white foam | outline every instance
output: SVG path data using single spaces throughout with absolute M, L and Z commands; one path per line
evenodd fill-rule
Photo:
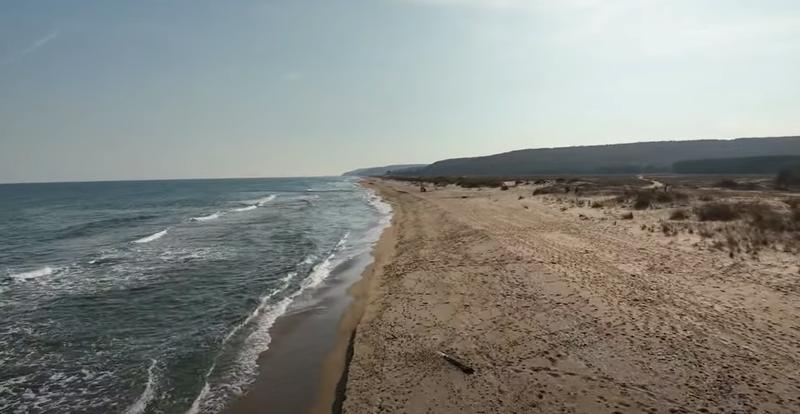
M 269 301 L 279 292 L 285 291 L 291 280 L 296 274 L 292 272 L 283 279 L 283 287 L 262 298 L 261 303 L 244 321 L 235 327 L 223 340 L 223 345 L 243 327 L 252 322 L 256 325 L 255 330 L 248 335 L 236 359 L 236 369 L 226 375 L 222 384 L 212 386 L 207 382 L 216 366 L 216 360 L 206 375 L 206 381 L 200 393 L 186 414 L 196 414 L 206 407 L 219 411 L 232 395 L 240 395 L 257 374 L 257 363 L 259 355 L 269 349 L 271 338 L 269 331 L 279 317 L 285 314 L 293 301 L 307 290 L 319 286 L 330 274 L 336 266 L 335 258 L 337 253 L 343 249 L 349 236 L 349 232 L 343 236 L 325 259 L 313 267 L 308 277 L 304 279 L 299 288 L 273 305 L 269 306 Z
M 253 210 L 259 207 L 262 207 L 276 198 L 276 195 L 271 195 L 257 199 L 240 201 L 240 203 L 247 204 L 245 207 L 235 208 L 230 211 L 237 212 L 243 212 Z
M 200 221 L 200 222 L 204 221 L 208 221 L 217 219 L 221 216 L 221 212 L 217 212 L 206 216 L 194 217 L 190 220 L 195 221 Z
M 32 279 L 53 274 L 55 271 L 52 267 L 48 266 L 35 270 L 26 272 L 22 272 L 14 274 L 10 274 L 9 276 L 14 279 L 19 280 L 25 280 Z
M 210 386 L 206 378 L 206 381 L 197 398 L 193 402 L 191 407 L 186 412 L 186 414 L 196 414 L 200 412 L 200 405 L 205 401 L 207 397 L 210 392 Z M 215 367 L 214 363 L 208 373 L 212 372 Z M 208 377 L 208 375 L 205 376 Z
M 168 230 L 169 229 L 166 229 L 151 235 L 134 241 L 133 243 L 142 244 L 151 242 L 161 238 L 162 237 L 167 234 Z
M 237 333 L 245 326 L 264 313 L 266 314 L 273 313 L 272 310 L 265 312 L 268 306 L 268 302 L 279 293 L 285 291 L 291 280 L 298 274 L 294 272 L 290 272 L 281 280 L 281 284 L 277 289 L 262 297 L 258 306 L 240 323 L 235 326 L 225 337 L 221 343 L 221 347 L 224 347 L 230 340 Z M 217 359 L 215 359 L 205 376 L 205 383 L 199 394 L 193 402 L 186 414 L 195 414 L 199 413 L 202 405 L 207 405 L 216 406 L 225 401 L 215 401 L 220 400 L 225 396 L 216 395 L 209 398 L 211 391 L 211 387 L 208 381 L 209 378 L 216 368 Z M 267 328 L 268 330 L 274 323 L 275 319 L 286 311 L 285 307 L 282 312 L 274 318 Z M 267 342 L 264 349 L 259 351 L 258 353 L 265 351 L 268 347 L 269 342 Z M 289 299 L 289 303 L 294 296 L 289 296 L 280 303 Z M 243 383 L 236 387 L 240 388 L 245 384 Z
M 268 196 L 255 201 L 257 202 L 255 204 L 260 207 L 263 206 L 276 198 L 276 196 L 274 195 L 270 195 Z
M 344 246 L 349 236 L 349 231 L 339 241 L 332 251 L 324 260 L 313 267 L 311 272 L 308 277 L 304 280 L 302 285 L 303 289 L 312 288 L 317 286 L 328 277 L 335 266 L 334 259 L 336 255 Z
M 157 362 L 154 358 L 148 370 L 148 379 L 144 390 L 136 401 L 123 412 L 126 414 L 140 414 L 144 412 L 148 404 L 153 398 L 155 394 L 155 389 L 156 381 L 154 372 Z
M 243 212 L 253 210 L 257 208 L 259 206 L 255 205 L 251 205 L 244 207 L 240 208 L 236 208 L 231 211 L 238 212 Z
M 391 205 L 385 202 L 374 190 L 368 188 L 367 192 L 368 194 L 367 198 L 367 202 L 377 210 L 381 214 L 385 216 L 390 216 L 393 211 Z

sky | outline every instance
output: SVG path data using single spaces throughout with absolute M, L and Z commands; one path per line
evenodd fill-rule
M 515 149 L 677 139 L 800 135 L 800 2 L 794 0 L 258 0 L 4 0 L 0 2 L 0 182 L 335 175 L 353 168 L 399 163 L 426 163 L 448 158 L 491 154 Z

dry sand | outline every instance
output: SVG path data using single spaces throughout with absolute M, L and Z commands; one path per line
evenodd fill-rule
M 653 412 L 798 412 L 800 408 L 800 284 L 796 266 L 783 269 L 760 262 L 728 259 L 725 255 L 692 249 L 636 229 L 634 223 L 617 223 L 588 208 L 586 217 L 531 196 L 528 188 L 467 190 L 453 187 L 420 193 L 418 188 L 401 183 L 372 180 L 365 185 L 376 188 L 395 209 L 394 224 L 377 245 L 375 265 L 361 287 L 367 293 L 354 342 L 354 354 L 349 365 L 343 412 L 357 414 L 384 412 L 410 413 Z M 436 353 L 446 351 L 476 369 L 475 374 L 467 376 Z

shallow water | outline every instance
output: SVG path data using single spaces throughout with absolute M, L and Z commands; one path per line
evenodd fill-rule
M 0 412 L 218 412 L 255 380 L 257 356 L 269 347 L 271 326 L 299 296 L 323 287 L 332 270 L 346 259 L 367 251 L 388 219 L 389 207 L 347 178 L 214 180 L 0 185 L 0 366 Z

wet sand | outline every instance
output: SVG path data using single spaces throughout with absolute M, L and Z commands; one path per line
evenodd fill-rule
M 335 387 L 343 368 L 344 354 L 348 341 L 340 338 L 346 338 L 354 324 L 343 324 L 347 310 L 351 308 L 352 296 L 347 292 L 373 258 L 368 252 L 350 259 L 334 269 L 324 285 L 299 297 L 291 306 L 288 312 L 276 321 L 270 332 L 272 339 L 269 349 L 259 357 L 259 377 L 246 394 L 232 403 L 225 413 L 232 414 L 253 414 L 257 413 L 290 414 L 309 412 L 329 412 L 333 401 Z
M 738 260 L 668 244 L 625 223 L 580 214 L 531 196 L 531 188 L 469 190 L 452 187 L 420 193 L 418 187 L 387 181 L 375 181 L 370 185 L 394 206 L 393 236 L 378 243 L 376 267 L 366 280 L 363 315 L 356 331 L 343 405 L 344 413 L 533 413 L 570 412 L 593 413 L 686 412 L 796 412 L 800 404 L 800 285 L 796 266 L 782 268 L 755 261 Z M 476 370 L 468 376 L 442 358 L 437 352 L 447 352 Z

